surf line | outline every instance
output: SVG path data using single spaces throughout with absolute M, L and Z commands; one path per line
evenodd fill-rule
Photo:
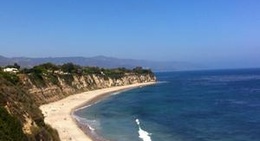
M 152 141 L 151 136 L 150 138 L 151 133 L 149 133 L 141 128 L 140 126 L 140 122 L 139 119 L 137 119 L 135 120 L 138 126 L 139 130 L 138 129 L 139 138 L 140 138 L 144 141 Z

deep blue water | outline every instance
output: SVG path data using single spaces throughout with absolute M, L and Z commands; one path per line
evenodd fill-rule
M 76 114 L 86 119 L 91 127 L 95 128 L 95 132 L 103 137 L 112 141 L 142 141 L 143 139 L 139 138 L 138 130 L 140 130 L 135 120 L 139 119 L 141 129 L 151 134 L 150 137 L 152 141 L 260 141 L 260 69 L 246 69 L 242 70 L 227 70 L 205 71 L 174 72 L 160 73 L 156 74 L 158 80 L 162 82 L 155 85 L 132 90 L 108 97 L 101 101 L 87 108 L 77 111 Z

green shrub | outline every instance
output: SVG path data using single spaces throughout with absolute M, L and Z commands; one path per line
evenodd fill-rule
M 73 81 L 74 81 L 73 75 L 71 74 L 68 74 L 64 75 L 59 76 L 64 79 L 66 84 L 71 86 Z
M 125 74 L 125 70 L 119 69 L 106 69 L 102 71 L 104 72 L 103 73 L 107 76 L 105 77 L 109 77 L 113 79 L 118 79 L 124 76 Z
M 15 74 L 10 73 L 6 72 L 2 72 L 1 70 L 0 75 L 0 77 L 2 77 L 9 81 L 10 82 L 14 84 L 17 84 L 19 81 L 19 77 Z
M 46 70 L 59 70 L 60 69 L 58 65 L 57 67 L 56 65 L 49 62 L 50 63 L 45 63 L 37 66 L 43 68 Z
M 137 74 L 153 74 L 151 70 L 149 69 L 144 69 L 141 67 L 137 67 L 133 69 L 133 72 Z
M 0 141 L 26 141 L 27 139 L 25 134 L 24 134 L 22 130 L 22 126 L 19 120 L 9 114 L 4 107 L 0 107 Z
M 48 78 L 52 84 L 57 85 L 59 85 L 59 81 L 57 76 L 52 74 L 51 73 L 48 77 Z
M 45 87 L 46 86 L 43 76 L 42 75 L 44 74 L 38 73 L 32 73 L 28 75 L 28 76 L 34 85 L 35 85 L 40 88 L 41 87 Z
M 101 72 L 100 68 L 96 67 L 85 67 L 84 70 L 83 70 L 85 74 L 101 74 Z
M 61 70 L 64 72 L 73 73 L 79 73 L 77 72 L 82 69 L 81 68 L 79 65 L 76 65 L 72 63 L 66 63 L 61 66 Z

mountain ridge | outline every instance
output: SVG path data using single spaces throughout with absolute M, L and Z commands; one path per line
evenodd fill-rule
M 109 57 L 101 55 L 92 57 L 83 57 L 79 56 L 73 57 L 44 57 L 40 58 L 22 57 L 9 57 L 11 58 L 5 57 L 0 55 L 0 66 L 13 65 L 11 64 L 17 63 L 23 67 L 27 67 L 30 68 L 36 65 L 49 62 L 59 65 L 70 62 L 73 63 L 83 66 L 95 66 L 105 68 L 116 68 L 120 67 L 129 68 L 134 68 L 137 66 L 141 66 L 144 68 L 149 68 L 153 70 L 154 71 L 165 71 L 184 70 L 199 69 L 202 67 L 188 62 L 165 61 L 151 61 L 147 60 L 131 59 L 124 59 L 113 57 Z

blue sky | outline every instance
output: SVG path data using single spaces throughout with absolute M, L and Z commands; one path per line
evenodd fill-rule
M 208 66 L 217 68 L 234 67 L 260 67 L 260 0 L 148 0 L 69 0 L 47 0 L 41 1 L 29 0 L 9 0 L 0 2 L 0 55 L 11 57 L 15 56 L 38 57 L 81 56 L 88 57 L 100 55 L 122 58 L 127 58 L 166 61 L 184 61 Z

